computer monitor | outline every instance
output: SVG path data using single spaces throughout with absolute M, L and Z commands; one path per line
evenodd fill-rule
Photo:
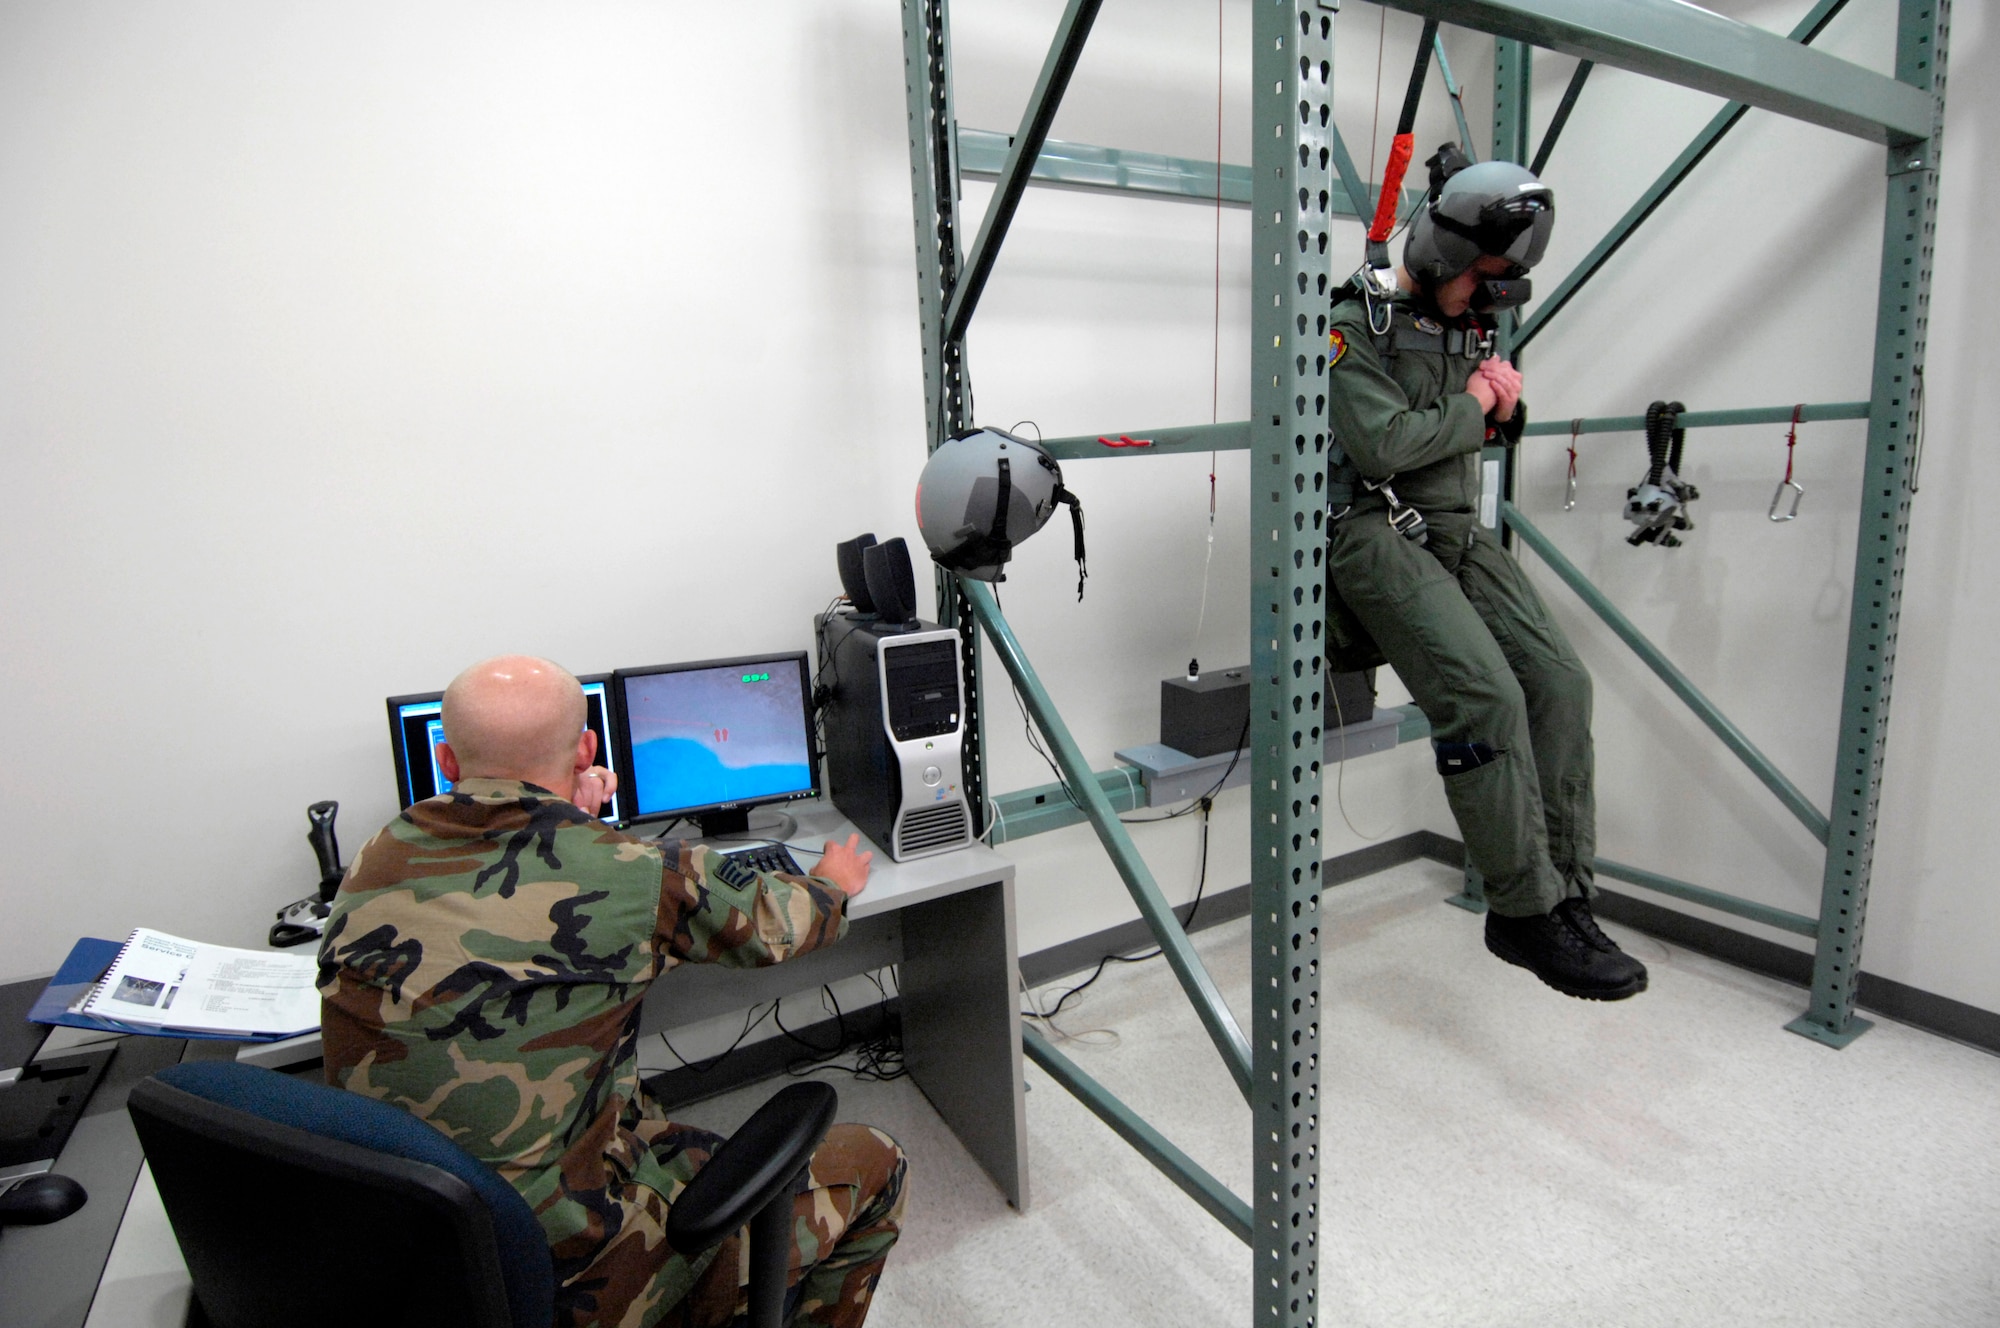
M 441 691 L 387 698 L 387 706 L 400 803 L 405 809 L 414 803 L 450 790 L 451 785 L 437 765 L 436 747 L 444 738 L 441 716 Z M 617 727 L 611 722 L 609 707 L 609 673 L 580 676 L 586 702 L 586 725 L 598 735 L 599 763 L 615 771 L 621 769 L 612 739 Z M 621 792 L 609 799 L 599 813 L 602 820 L 617 824 L 625 799 Z M 566 795 L 571 790 L 551 790 Z
M 615 711 L 618 715 L 627 817 L 634 822 L 684 816 L 697 820 L 704 835 L 743 833 L 752 807 L 814 797 L 819 794 L 818 755 L 813 735 L 810 678 L 806 654 L 802 652 L 618 670 L 611 675 Z

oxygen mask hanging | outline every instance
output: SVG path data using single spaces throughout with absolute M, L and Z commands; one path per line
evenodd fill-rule
M 1677 425 L 1678 418 L 1687 408 L 1680 402 L 1654 401 L 1645 414 L 1650 467 L 1640 484 L 1628 490 L 1624 518 L 1638 527 L 1626 540 L 1634 546 L 1655 542 L 1662 547 L 1678 547 L 1681 543 L 1675 532 L 1692 530 L 1691 504 L 1700 496 L 1696 487 L 1678 477 L 1683 459 L 1685 429 Z

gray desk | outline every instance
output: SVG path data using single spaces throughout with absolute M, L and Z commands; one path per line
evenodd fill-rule
M 878 850 L 868 889 L 850 905 L 849 933 L 838 945 L 772 968 L 748 971 L 686 964 L 656 983 L 641 1011 L 643 1033 L 666 1031 L 891 964 L 900 963 L 905 1060 L 914 1081 L 1012 1205 L 1025 1210 L 1028 1193 L 1012 864 L 982 845 L 897 865 Z M 133 1082 L 179 1058 L 230 1054 L 238 1044 L 135 1037 L 118 1040 L 118 1053 L 54 1169 L 83 1183 L 91 1196 L 84 1210 L 51 1227 L 7 1229 L 0 1237 L 0 1324 L 7 1328 L 83 1328 L 143 1159 L 123 1104 Z M 854 829 L 829 806 L 807 804 L 791 842 L 803 844 L 844 837 Z M 294 1063 L 318 1056 L 317 1036 L 242 1048 L 241 1060 Z
M 897 864 L 877 849 L 868 888 L 849 905 L 849 932 L 839 944 L 768 969 L 746 970 L 684 964 L 653 985 L 642 1010 L 640 1032 L 649 1036 L 899 963 L 904 1057 L 910 1076 L 1012 1205 L 1024 1211 L 1029 1202 L 1012 863 L 982 844 L 971 848 Z M 814 845 L 854 833 L 855 828 L 830 805 L 808 803 L 789 842 Z M 808 869 L 813 859 L 797 854 Z

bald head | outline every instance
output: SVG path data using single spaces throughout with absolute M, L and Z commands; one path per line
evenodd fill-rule
M 574 768 L 586 720 L 586 704 L 580 685 L 570 673 L 548 660 L 525 656 L 502 656 L 473 665 L 453 680 L 443 696 L 442 719 L 448 749 L 458 770 L 451 779 L 481 777 L 525 780 L 559 792 L 567 790 L 567 773 Z M 584 755 L 584 765 L 595 754 L 592 734 L 592 751 Z

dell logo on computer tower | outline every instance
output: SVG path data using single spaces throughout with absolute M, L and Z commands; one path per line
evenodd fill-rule
M 910 618 L 898 586 L 887 595 L 865 596 L 854 612 L 827 615 L 814 622 L 822 683 L 829 691 L 820 714 L 826 728 L 826 776 L 835 805 L 890 857 L 899 862 L 972 845 L 972 809 L 964 791 L 964 705 L 960 700 L 959 632 Z M 886 588 L 881 576 L 869 576 L 873 588 Z M 879 565 L 885 550 L 867 548 Z

